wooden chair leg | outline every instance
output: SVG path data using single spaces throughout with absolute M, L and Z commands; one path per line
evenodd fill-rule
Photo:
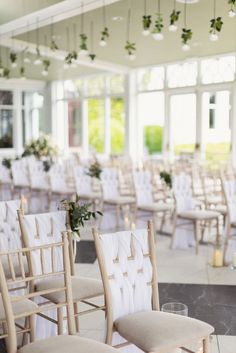
M 29 318 L 29 322 L 30 334 L 30 341 L 31 343 L 35 341 L 36 337 L 35 334 L 35 315 L 31 315 Z
M 78 303 L 74 303 L 74 308 L 75 318 L 76 332 L 79 332 L 80 329 L 79 324 L 79 315 L 78 317 L 79 311 L 79 303 L 77 302 Z
M 209 353 L 209 337 L 205 337 L 207 338 L 203 339 L 203 353 Z
M 176 232 L 177 226 L 177 215 L 175 214 L 173 218 L 173 224 L 172 235 L 170 245 L 170 249 L 173 249 Z
M 63 307 L 59 307 L 57 310 L 57 314 L 58 328 L 58 335 L 63 335 L 64 332 L 63 327 Z
M 28 345 L 28 334 L 26 331 L 24 334 L 23 332 L 22 341 L 22 346 L 26 345 L 27 343 Z M 26 317 L 24 321 L 24 328 L 29 329 L 30 329 L 30 324 L 29 317 Z

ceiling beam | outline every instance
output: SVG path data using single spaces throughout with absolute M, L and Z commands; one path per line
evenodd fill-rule
M 129 67 L 102 60 L 96 59 L 92 62 L 89 58 L 83 57 L 77 59 L 77 63 L 79 66 L 83 66 L 104 71 L 115 73 L 121 73 L 125 74 L 129 71 Z M 1 43 L 2 46 L 13 49 L 18 52 L 24 51 L 27 47 L 27 52 L 32 54 L 36 54 L 36 45 L 32 43 L 28 43 L 25 41 L 14 39 L 14 42 L 12 42 L 11 38 L 2 38 Z M 45 57 L 63 62 L 68 52 L 63 50 L 58 50 L 54 52 L 49 49 L 51 48 L 44 46 L 40 45 L 40 51 L 42 56 Z
M 2 38 L 14 36 L 22 34 L 35 29 L 49 25 L 52 23 L 56 23 L 67 19 L 81 14 L 81 5 L 83 2 L 83 12 L 85 13 L 94 10 L 103 6 L 103 0 L 65 0 L 56 4 L 24 16 L 11 21 L 1 25 L 0 28 L 0 33 Z M 110 5 L 121 0 L 106 0 L 106 5 Z

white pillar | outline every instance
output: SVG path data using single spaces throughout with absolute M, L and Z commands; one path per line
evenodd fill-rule
M 126 84 L 126 153 L 136 162 L 138 158 L 138 150 L 137 145 L 138 143 L 137 138 L 138 134 L 137 111 L 137 93 L 136 89 L 137 85 L 136 78 L 136 73 L 134 69 L 127 75 Z
M 83 99 L 82 102 L 82 145 L 83 157 L 86 158 L 89 156 L 89 141 L 88 122 L 88 101 L 87 99 Z
M 198 90 L 197 89 L 196 96 L 196 144 L 199 144 L 200 146 L 200 158 L 203 159 L 204 157 L 204 149 L 205 151 L 204 144 L 204 126 L 203 117 L 204 119 L 202 100 L 202 92 Z
M 13 136 L 14 148 L 16 152 L 16 154 L 20 154 L 22 151 L 23 146 L 22 131 L 22 111 L 21 96 L 22 92 L 20 90 L 16 90 L 15 92 L 14 90 L 14 105 L 16 108 L 13 112 Z
M 163 156 L 169 159 L 170 155 L 170 150 L 171 132 L 171 128 L 170 109 L 170 95 L 171 94 L 167 93 L 165 95 L 165 104 L 164 115 L 165 113 L 164 120 L 164 127 L 163 142 L 162 146 Z
M 232 162 L 233 166 L 236 167 L 236 138 L 235 140 L 236 132 L 236 83 L 234 83 L 231 98 L 231 109 L 230 113 L 231 123 L 231 146 L 232 150 L 231 154 Z

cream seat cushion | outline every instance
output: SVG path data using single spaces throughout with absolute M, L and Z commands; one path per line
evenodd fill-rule
M 142 350 L 146 352 L 160 352 L 165 349 L 165 351 L 172 350 L 173 348 L 177 348 L 194 340 L 198 340 L 208 336 L 214 332 L 214 328 L 210 325 L 201 321 L 194 319 L 174 314 L 165 313 L 158 311 L 148 311 L 146 312 L 139 312 L 127 315 L 116 320 L 115 322 L 115 326 L 117 330 L 127 341 L 131 342 L 137 346 Z
M 173 210 L 173 206 L 172 204 L 162 203 L 150 203 L 152 204 L 144 205 L 140 205 L 139 204 L 138 209 L 149 211 L 156 212 L 164 212 Z
M 123 205 L 136 203 L 136 202 L 135 198 L 126 196 L 119 196 L 116 198 L 108 198 L 104 199 L 105 204 L 106 203 L 115 204 Z
M 30 300 L 26 298 L 16 302 L 12 302 L 13 312 L 15 316 L 22 315 L 20 314 L 24 315 L 26 313 L 30 313 L 34 311 L 38 308 L 37 304 Z M 5 321 L 5 312 L 3 304 L 2 298 L 0 295 L 0 321 Z
M 76 302 L 98 296 L 103 295 L 104 291 L 102 281 L 95 279 L 76 276 L 72 276 L 72 290 L 73 298 L 74 302 Z M 64 280 L 61 276 L 56 278 L 47 278 L 37 283 L 36 286 L 37 291 L 64 287 Z M 60 303 L 65 301 L 65 291 L 61 291 L 59 292 L 47 294 L 43 296 L 54 303 Z
M 77 353 L 117 353 L 117 350 L 109 346 L 99 342 L 92 340 L 76 336 L 69 336 L 65 335 L 65 336 L 61 335 L 61 336 L 52 337 L 45 340 L 40 341 L 40 340 L 25 346 L 20 349 L 17 353 Z
M 189 211 L 185 211 L 178 213 L 178 216 L 185 219 L 201 220 L 205 220 L 214 219 L 220 216 L 220 213 L 215 211 L 207 210 L 193 210 Z

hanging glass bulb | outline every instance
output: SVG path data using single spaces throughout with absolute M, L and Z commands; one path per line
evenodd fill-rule
M 83 57 L 88 55 L 88 50 L 83 49 L 79 51 L 79 55 Z
M 11 65 L 12 68 L 16 68 L 18 66 L 17 62 L 12 62 Z
M 234 18 L 236 15 L 236 13 L 234 9 L 232 8 L 228 11 L 228 15 L 230 18 Z
M 209 39 L 212 41 L 218 41 L 219 38 L 217 33 L 215 31 L 211 33 L 210 32 Z
M 44 69 L 43 69 L 41 73 L 44 77 L 48 76 L 48 70 Z
M 153 33 L 152 35 L 154 39 L 154 40 L 158 41 L 162 41 L 164 39 L 164 35 L 160 32 L 156 33 Z
M 170 24 L 168 28 L 170 32 L 176 32 L 178 29 L 177 25 L 173 24 L 171 24 L 171 26 Z
M 190 50 L 190 45 L 186 43 L 187 44 L 183 44 L 182 48 L 183 52 L 184 50 L 185 52 Z
M 130 53 L 130 55 L 129 53 L 127 57 L 130 61 L 134 61 L 136 59 L 136 55 L 133 53 Z
M 29 64 L 31 63 L 31 61 L 29 57 L 27 56 L 25 56 L 24 59 L 24 63 Z
M 142 35 L 145 36 L 149 36 L 150 34 L 150 30 L 149 29 L 145 29 L 142 31 Z
M 103 39 L 101 39 L 99 43 L 100 46 L 102 47 L 106 47 L 107 46 L 107 42 Z

